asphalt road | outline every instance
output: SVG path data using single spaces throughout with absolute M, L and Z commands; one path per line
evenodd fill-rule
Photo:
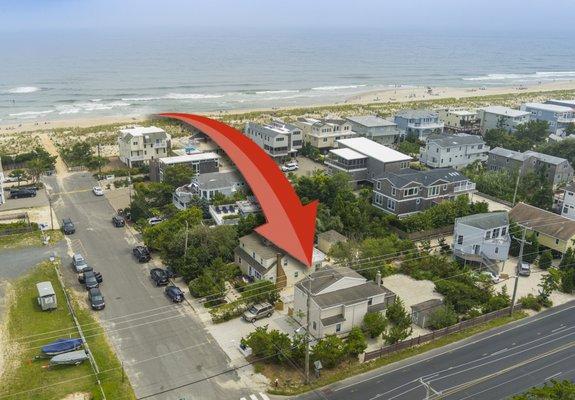
M 58 218 L 69 217 L 75 222 L 76 233 L 67 237 L 70 249 L 82 252 L 91 266 L 103 274 L 104 281 L 101 288 L 106 300 L 106 307 L 99 316 L 110 340 L 124 366 L 138 398 L 169 399 L 238 399 L 243 391 L 239 391 L 238 377 L 234 371 L 211 379 L 205 379 L 228 370 L 228 358 L 206 330 L 188 305 L 174 305 L 164 296 L 163 289 L 155 287 L 150 280 L 148 271 L 151 265 L 137 263 L 130 252 L 136 240 L 127 228 L 114 228 L 110 220 L 114 211 L 105 197 L 95 197 L 90 189 L 96 184 L 89 173 L 74 173 L 59 181 L 54 177 L 47 177 L 45 181 L 55 195 L 54 207 Z M 65 257 L 63 262 L 65 277 L 68 284 L 83 293 L 71 266 L 71 259 Z M 201 382 L 176 390 L 169 390 L 195 381 Z
M 467 340 L 438 349 L 336 384 L 323 390 L 298 397 L 298 399 L 363 400 L 410 400 L 426 398 L 426 389 L 419 379 L 431 386 L 429 399 L 456 399 L 491 400 L 504 399 L 555 378 L 575 380 L 575 301 L 537 315 L 476 336 Z

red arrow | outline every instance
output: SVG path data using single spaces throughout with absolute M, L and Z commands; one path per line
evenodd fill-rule
M 161 116 L 180 120 L 193 126 L 209 136 L 230 158 L 240 171 L 258 200 L 267 219 L 267 223 L 258 227 L 256 231 L 295 258 L 309 267 L 312 263 L 312 258 L 318 200 L 303 206 L 298 196 L 288 180 L 268 154 L 254 142 L 237 130 L 221 122 L 203 116 L 181 113 L 165 113 Z

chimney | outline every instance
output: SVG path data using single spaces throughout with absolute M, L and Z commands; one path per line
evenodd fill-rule
M 382 279 L 381 271 L 378 270 L 376 276 L 375 281 L 378 287 L 381 287 Z

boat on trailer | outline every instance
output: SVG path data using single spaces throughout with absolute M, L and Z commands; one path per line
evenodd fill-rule
M 64 339 L 59 339 L 46 345 L 41 348 L 41 357 L 52 357 L 61 354 L 69 352 L 78 350 L 82 348 L 83 343 L 82 339 L 78 338 L 62 338 Z
M 89 358 L 88 352 L 85 350 L 77 350 L 79 351 L 74 351 L 61 354 L 55 356 L 50 359 L 50 366 L 63 365 L 78 365 L 80 364 Z

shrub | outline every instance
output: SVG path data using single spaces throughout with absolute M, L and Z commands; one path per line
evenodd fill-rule
M 363 326 L 364 330 L 368 333 L 371 338 L 375 338 L 382 334 L 385 330 L 387 325 L 387 321 L 384 315 L 378 312 L 368 312 L 364 317 L 363 322 Z
M 274 283 L 269 281 L 262 280 L 255 283 L 251 285 L 243 291 L 241 295 L 244 302 L 253 304 L 254 303 L 268 302 L 273 305 L 279 300 L 279 291 Z
M 483 312 L 488 313 L 508 307 L 511 305 L 511 300 L 507 292 L 507 287 L 503 286 L 500 292 L 490 297 L 487 303 L 483 305 Z
M 403 327 L 409 327 L 411 324 L 411 318 L 405 308 L 402 300 L 398 296 L 394 302 L 387 308 L 386 315 L 389 322 L 395 325 Z
M 348 336 L 346 340 L 346 352 L 350 355 L 356 356 L 364 352 L 367 347 L 366 340 L 362 330 L 358 327 L 353 327 Z
M 553 256 L 550 250 L 545 250 L 541 255 L 538 262 L 538 265 L 541 269 L 546 270 L 552 265 Z
M 458 317 L 452 307 L 448 305 L 440 308 L 431 314 L 429 322 L 429 329 L 435 330 L 447 327 L 456 324 L 458 321 Z
M 242 302 L 235 302 L 233 303 L 225 304 L 221 306 L 215 307 L 210 310 L 210 314 L 214 323 L 219 323 L 224 322 L 239 316 L 247 309 L 247 305 Z
M 541 309 L 541 305 L 539 302 L 538 298 L 531 294 L 527 294 L 529 295 L 523 297 L 519 299 L 519 302 L 523 308 L 528 309 L 530 309 L 536 311 L 540 311 Z
M 409 326 L 409 328 L 393 325 L 384 335 L 384 337 L 387 344 L 393 344 L 406 339 L 411 334 L 412 330 Z
M 319 340 L 313 348 L 312 351 L 312 360 L 315 361 L 320 360 L 324 368 L 334 368 L 343 360 L 346 355 L 346 347 L 344 341 L 336 335 L 328 335 L 324 338 Z

